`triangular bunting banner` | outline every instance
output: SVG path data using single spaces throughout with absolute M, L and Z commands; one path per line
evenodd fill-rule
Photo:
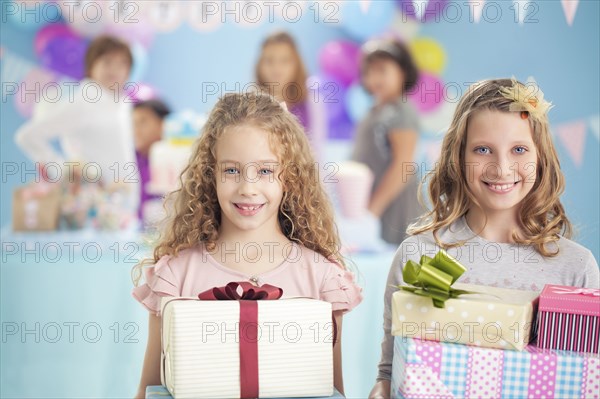
M 589 125 L 592 132 L 595 135 L 596 139 L 600 141 L 600 115 L 596 115 L 589 118 Z
M 413 0 L 413 4 L 415 8 L 415 14 L 418 20 L 422 20 L 423 17 L 427 8 L 429 1 L 430 0 Z
M 585 146 L 586 130 L 587 125 L 584 119 L 572 122 L 563 124 L 556 126 L 556 134 L 572 160 L 574 164 L 578 167 L 582 166 Z
M 468 0 L 469 5 L 473 13 L 473 19 L 475 23 L 479 23 L 480 22 L 485 3 L 485 0 Z
M 561 0 L 562 7 L 565 15 L 565 17 L 569 26 L 572 26 L 573 22 L 576 12 L 578 6 L 579 0 Z
M 528 9 L 530 8 L 526 6 L 531 2 L 528 0 L 513 0 L 513 6 L 515 18 L 521 26 L 524 23 Z

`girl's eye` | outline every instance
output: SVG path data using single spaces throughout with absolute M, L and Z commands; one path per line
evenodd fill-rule
M 262 168 L 264 169 L 260 169 L 259 172 L 260 175 L 268 175 L 273 173 L 274 172 L 270 169 Z
M 225 168 L 224 171 L 225 174 L 237 174 L 239 171 L 235 168 Z
M 514 152 L 518 154 L 523 154 L 527 152 L 527 148 L 522 146 L 519 146 L 514 148 Z
M 474 150 L 477 154 L 484 155 L 488 154 L 490 153 L 490 149 L 487 147 L 478 147 Z

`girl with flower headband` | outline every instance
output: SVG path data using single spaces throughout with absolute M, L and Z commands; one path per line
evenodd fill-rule
M 546 283 L 579 287 L 600 288 L 600 276 L 596 260 L 589 250 L 570 240 L 571 226 L 559 197 L 564 189 L 565 182 L 549 130 L 547 113 L 551 106 L 537 86 L 532 84 L 525 85 L 513 79 L 483 80 L 471 86 L 459 102 L 449 129 L 444 138 L 439 162 L 430 174 L 428 187 L 431 210 L 409 229 L 410 236 L 400 245 L 392 264 L 385 293 L 384 336 L 377 382 L 370 394 L 372 398 L 389 396 L 393 348 L 393 339 L 390 334 L 391 320 L 391 297 L 397 286 L 402 284 L 402 268 L 408 260 L 419 262 L 421 255 L 433 256 L 440 248 L 444 248 L 468 269 L 459 282 L 516 289 L 540 291 Z
M 137 397 L 143 398 L 147 385 L 160 385 L 160 298 L 166 296 L 194 296 L 215 286 L 223 286 L 232 281 L 249 281 L 257 285 L 270 284 L 283 288 L 283 296 L 307 297 L 331 302 L 339 334 L 341 330 L 342 314 L 357 306 L 362 299 L 361 290 L 354 282 L 353 274 L 346 269 L 340 251 L 340 243 L 328 198 L 320 182 L 308 141 L 297 119 L 272 97 L 263 93 L 227 94 L 219 100 L 210 115 L 188 165 L 181 175 L 181 187 L 166 199 L 171 214 L 155 249 L 151 267 L 146 269 L 145 283 L 134 288 L 133 296 L 149 310 L 149 335 L 141 380 Z M 343 393 L 341 362 L 341 340 L 337 339 L 334 348 L 334 381 L 336 389 Z M 144 262 L 133 269 L 136 286 L 141 276 Z

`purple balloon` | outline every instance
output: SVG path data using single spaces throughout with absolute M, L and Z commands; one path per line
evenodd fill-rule
M 84 60 L 85 54 L 88 44 L 84 39 L 73 37 L 63 37 L 59 36 L 51 40 L 44 49 L 41 54 L 41 61 L 43 66 L 58 73 L 77 79 L 82 79 L 84 76 Z
M 345 140 L 349 140 L 353 138 L 355 128 L 354 124 L 347 115 L 344 114 L 339 118 L 337 120 L 329 121 L 329 125 L 328 138 L 330 139 Z
M 45 26 L 37 32 L 34 41 L 34 45 L 35 53 L 40 56 L 50 41 L 56 38 L 61 37 L 66 37 L 77 38 L 77 34 L 74 33 L 66 24 L 60 23 L 53 23 Z
M 349 86 L 352 82 L 358 79 L 360 72 L 360 47 L 354 42 L 343 40 L 329 41 L 321 50 L 319 56 L 319 61 L 321 69 L 325 74 L 337 78 L 345 87 Z
M 444 9 L 448 5 L 448 0 L 429 0 L 424 10 L 422 9 L 422 2 L 414 2 L 411 0 L 397 0 L 398 7 L 403 14 L 415 20 L 422 22 L 439 22 Z
M 313 97 L 311 100 L 323 103 L 327 113 L 328 122 L 334 120 L 345 114 L 345 105 L 344 101 L 345 97 L 346 89 L 339 79 L 331 76 L 323 75 L 316 75 L 310 77 L 307 82 L 309 88 Z

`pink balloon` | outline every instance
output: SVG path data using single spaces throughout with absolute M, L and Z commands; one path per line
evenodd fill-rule
M 60 23 L 50 24 L 45 26 L 37 32 L 34 41 L 34 45 L 35 53 L 40 56 L 50 41 L 58 37 L 68 37 L 77 38 L 77 36 L 67 25 Z
M 33 115 L 34 107 L 42 101 L 44 101 L 44 86 L 48 84 L 48 83 L 57 82 L 58 78 L 56 75 L 42 69 L 34 68 L 25 77 L 19 87 L 19 91 L 14 96 L 14 103 L 17 110 L 23 117 L 29 118 Z
M 145 83 L 130 83 L 126 85 L 126 91 L 128 96 L 133 102 L 137 102 L 146 101 L 157 97 L 158 93 L 156 89 Z
M 440 79 L 433 75 L 421 72 L 417 84 L 407 93 L 420 113 L 428 113 L 438 108 L 443 102 L 443 94 L 444 90 L 443 83 Z
M 319 56 L 319 61 L 322 72 L 338 79 L 343 85 L 347 87 L 354 81 L 358 79 L 360 72 L 359 68 L 360 60 L 360 48 L 356 43 L 344 40 L 329 41 L 321 50 Z

